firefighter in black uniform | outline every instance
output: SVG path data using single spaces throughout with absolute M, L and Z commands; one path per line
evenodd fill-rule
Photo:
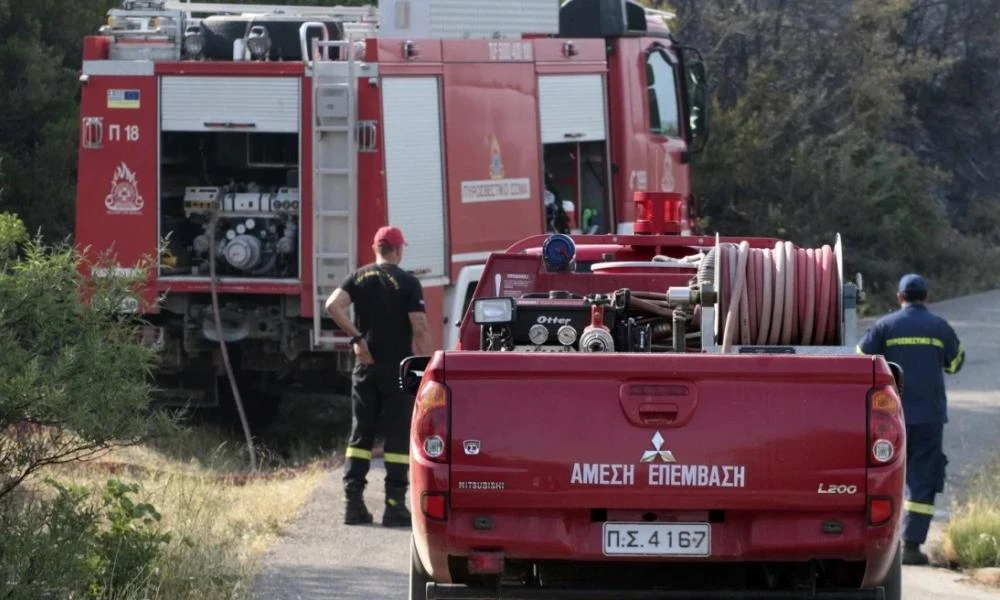
M 919 548 L 925 541 L 934 510 L 935 495 L 944 491 L 947 458 L 943 451 L 943 428 L 947 420 L 947 402 L 942 371 L 951 374 L 957 373 L 964 364 L 964 350 L 954 330 L 946 320 L 931 313 L 924 304 L 928 295 L 928 286 L 924 278 L 915 274 L 906 274 L 899 282 L 897 298 L 901 306 L 899 310 L 882 318 L 864 335 L 857 348 L 859 354 L 879 354 L 902 367 L 904 380 L 902 396 L 906 426 L 907 447 L 906 492 L 903 539 L 903 564 L 927 564 L 928 558 Z
M 410 526 L 411 516 L 404 503 L 408 487 L 409 445 L 409 428 L 414 398 L 398 389 L 398 368 L 402 359 L 413 354 L 414 342 L 418 354 L 431 354 L 433 350 L 420 282 L 415 276 L 399 267 L 405 241 L 399 228 L 387 226 L 379 229 L 373 240 L 376 261 L 361 268 L 347 277 L 326 302 L 327 311 L 340 328 L 350 336 L 356 359 L 352 375 L 352 430 L 347 449 L 344 480 L 346 499 L 345 524 L 370 524 L 374 519 L 364 503 L 363 494 L 372 456 L 372 448 L 380 420 L 385 441 L 384 458 L 386 469 L 384 510 L 382 524 L 386 526 Z M 356 319 L 353 324 L 345 311 L 353 301 Z

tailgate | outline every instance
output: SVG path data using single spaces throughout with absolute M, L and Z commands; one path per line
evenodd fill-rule
M 709 355 L 536 354 L 463 352 L 446 355 L 445 382 L 451 391 L 451 504 L 456 507 L 595 509 L 720 509 L 724 510 L 859 509 L 865 508 L 867 414 L 865 397 L 874 380 L 872 357 L 817 357 L 778 355 Z

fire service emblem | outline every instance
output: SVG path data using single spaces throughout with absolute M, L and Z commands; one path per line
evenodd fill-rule
M 137 213 L 141 211 L 144 205 L 144 200 L 138 190 L 136 175 L 123 161 L 116 169 L 112 178 L 111 189 L 105 200 L 106 207 L 110 212 L 121 213 Z

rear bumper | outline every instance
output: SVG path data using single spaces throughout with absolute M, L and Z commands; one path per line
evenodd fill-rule
M 883 589 L 861 590 L 829 590 L 813 592 L 802 592 L 710 591 L 687 592 L 683 591 L 634 591 L 579 589 L 528 589 L 512 587 L 494 588 L 474 588 L 437 584 L 429 584 L 427 588 L 427 600 L 486 600 L 490 599 L 519 600 L 553 600 L 561 598 L 579 600 L 748 600 L 884 600 Z
M 592 521 L 589 511 L 515 510 L 473 510 L 452 508 L 446 522 L 429 521 L 418 512 L 413 515 L 416 548 L 422 564 L 434 581 L 443 584 L 456 583 L 449 564 L 478 552 L 490 551 L 502 553 L 506 561 L 558 561 L 575 563 L 586 569 L 586 564 L 661 563 L 712 565 L 751 563 L 806 563 L 816 560 L 848 561 L 863 565 L 864 575 L 858 589 L 807 596 L 795 595 L 745 596 L 755 598 L 878 598 L 866 589 L 881 586 L 898 546 L 899 524 L 898 516 L 881 527 L 867 526 L 865 512 L 728 512 L 724 522 L 711 524 L 712 549 L 710 557 L 612 557 L 604 555 L 602 547 L 602 522 Z M 440 598 L 488 598 L 497 596 L 469 596 L 484 590 L 455 590 L 441 586 L 436 592 Z M 489 514 L 492 526 L 489 531 L 475 529 L 476 516 Z M 674 596 L 655 594 L 619 597 L 627 598 L 735 597 L 731 596 Z M 841 524 L 841 532 L 834 534 L 824 532 L 824 523 L 834 519 Z M 539 595 L 526 597 L 577 597 L 557 590 L 551 596 Z M 522 597 L 504 593 L 503 598 Z

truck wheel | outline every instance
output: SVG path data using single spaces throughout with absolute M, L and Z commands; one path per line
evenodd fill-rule
M 415 542 L 411 535 L 409 583 L 410 589 L 408 598 L 411 600 L 427 600 L 426 586 L 431 580 L 424 570 L 420 562 L 419 556 L 416 551 Z
M 894 556 L 892 565 L 883 584 L 884 592 L 884 600 L 901 600 L 902 594 L 902 573 L 901 548 L 897 548 L 897 552 Z

